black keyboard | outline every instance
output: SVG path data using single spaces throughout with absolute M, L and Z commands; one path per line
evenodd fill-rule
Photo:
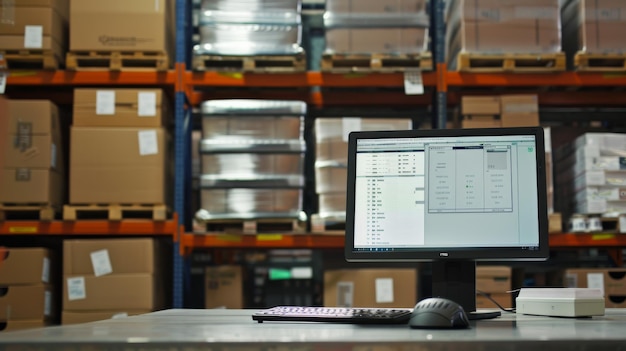
M 410 318 L 411 314 L 411 309 L 364 308 L 324 307 L 279 306 L 259 311 L 253 314 L 252 318 L 260 323 L 264 321 L 291 321 L 314 322 L 328 322 L 358 324 L 406 324 Z

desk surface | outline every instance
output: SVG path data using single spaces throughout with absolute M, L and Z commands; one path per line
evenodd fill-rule
M 4 333 L 0 333 L 0 349 L 59 349 L 70 350 L 74 349 L 141 350 L 153 349 L 168 350 L 255 350 L 386 350 L 526 350 L 626 350 L 626 309 L 607 309 L 606 316 L 589 318 L 559 318 L 519 315 L 504 313 L 499 319 L 472 321 L 472 328 L 464 330 L 412 330 L 407 325 L 375 326 L 317 323 L 256 322 L 251 319 L 251 310 L 188 310 L 174 309 L 137 316 L 76 325 L 60 326 Z

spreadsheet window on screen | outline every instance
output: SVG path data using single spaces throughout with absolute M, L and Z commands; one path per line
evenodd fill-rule
M 534 135 L 500 135 L 496 136 L 482 136 L 391 138 L 357 139 L 356 156 L 354 216 L 354 250 L 378 251 L 445 247 L 449 248 L 478 247 L 526 247 L 530 250 L 539 246 L 536 143 Z

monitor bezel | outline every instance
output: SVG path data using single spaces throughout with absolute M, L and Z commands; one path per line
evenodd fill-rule
M 508 261 L 541 261 L 549 258 L 548 221 L 546 182 L 545 144 L 544 128 L 540 127 L 511 127 L 509 128 L 446 129 L 420 130 L 370 131 L 353 132 L 349 134 L 348 149 L 347 186 L 345 236 L 344 255 L 347 262 L 388 262 L 392 261 L 423 262 L 438 260 Z M 359 139 L 452 137 L 475 136 L 507 136 L 505 135 L 535 136 L 536 144 L 537 186 L 539 238 L 538 248 L 531 250 L 527 250 L 520 247 L 487 247 L 429 248 L 407 251 L 354 251 L 354 219 L 355 197 L 356 159 L 356 146 Z

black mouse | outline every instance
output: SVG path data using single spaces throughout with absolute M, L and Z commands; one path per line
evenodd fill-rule
M 448 328 L 461 329 L 469 327 L 469 320 L 467 315 L 463 308 L 456 302 L 443 298 L 433 297 L 424 299 L 418 302 L 414 308 L 409 323 L 411 328 L 435 329 L 442 328 Z

